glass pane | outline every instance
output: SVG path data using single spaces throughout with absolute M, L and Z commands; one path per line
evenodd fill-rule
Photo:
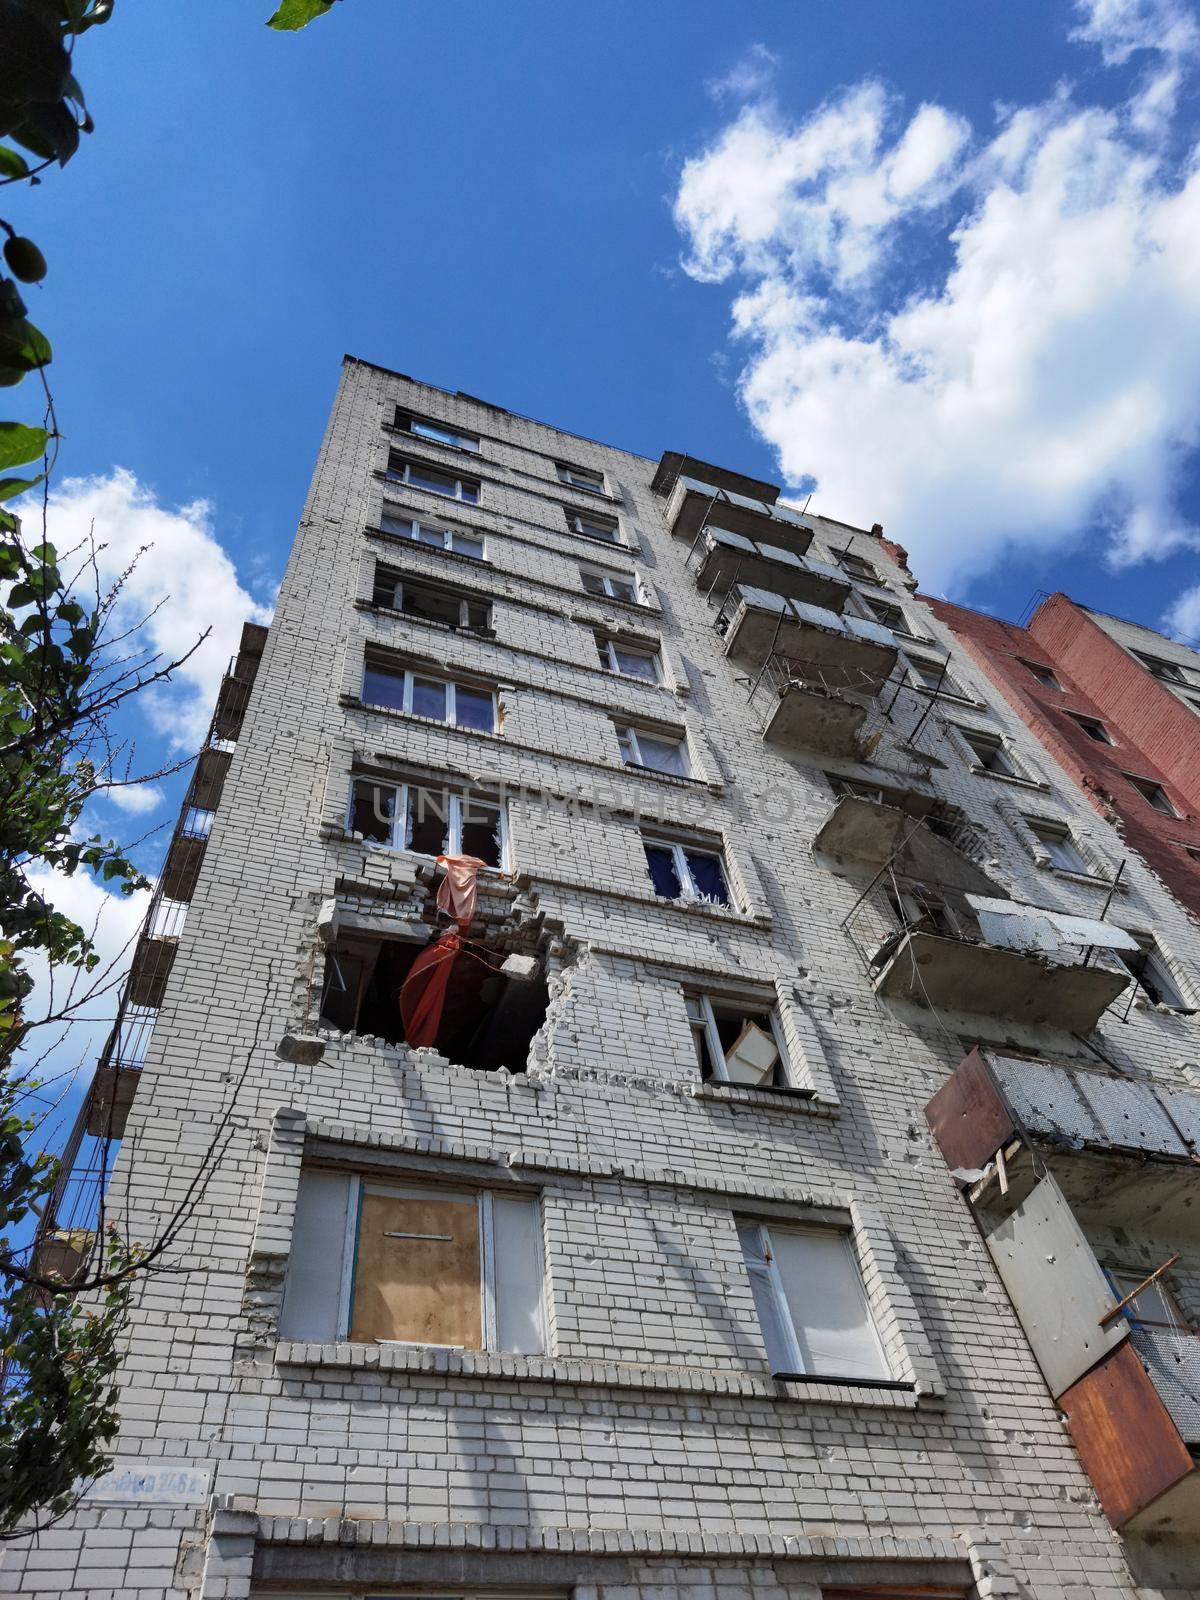
M 770 1366 L 772 1372 L 786 1372 L 794 1369 L 794 1357 L 770 1272 L 769 1264 L 762 1248 L 760 1228 L 756 1225 L 744 1225 L 738 1227 L 738 1235 Z
M 890 1374 L 882 1357 L 859 1273 L 845 1236 L 834 1230 L 787 1231 L 771 1228 L 770 1239 L 805 1371 L 843 1377 L 889 1378 Z
M 581 574 L 582 585 L 587 592 L 596 595 L 601 595 L 605 594 L 604 580 L 601 575 L 583 570 Z
M 458 726 L 491 732 L 494 728 L 493 696 L 489 693 L 460 686 L 456 686 L 456 710 L 455 719 Z
M 460 486 L 461 498 L 466 502 L 472 504 L 478 503 L 478 490 L 474 484 L 463 480 Z
M 449 847 L 448 829 L 449 797 L 445 791 L 412 786 L 409 790 L 408 848 L 417 853 L 434 856 L 446 853 Z
M 402 709 L 403 705 L 405 676 L 403 672 L 393 672 L 368 664 L 364 671 L 362 698 L 365 703 L 383 707 Z
M 385 531 L 398 535 L 411 536 L 413 527 L 412 520 L 388 513 L 384 513 L 380 519 L 380 527 Z
M 539 1243 L 540 1209 L 538 1201 L 492 1196 L 497 1342 L 499 1350 L 524 1354 L 541 1354 L 544 1349 L 542 1326 L 542 1269 Z
M 484 559 L 484 543 L 482 539 L 473 536 L 457 533 L 453 533 L 451 537 L 451 548 L 456 552 L 477 559 Z
M 576 526 L 580 532 L 591 537 L 614 543 L 618 542 L 618 532 L 616 528 L 607 524 L 593 522 L 583 518 L 576 518 Z
M 681 894 L 681 887 L 675 864 L 673 851 L 667 847 L 656 845 L 643 841 L 648 869 L 656 894 L 666 898 L 679 898 Z
M 689 771 L 685 748 L 682 742 L 668 740 L 644 733 L 639 733 L 638 742 L 644 765 L 661 772 L 684 777 L 689 776 Z
M 317 1170 L 301 1173 L 279 1327 L 282 1339 L 330 1342 L 339 1336 L 338 1318 L 350 1188 L 350 1175 Z
M 1178 1328 L 1186 1326 L 1175 1304 L 1173 1297 L 1160 1278 L 1137 1295 L 1126 1308 L 1125 1315 L 1136 1321 Z M 1123 1299 L 1143 1282 L 1149 1272 L 1133 1271 L 1113 1271 L 1110 1275 L 1118 1299 Z
M 395 787 L 359 780 L 354 785 L 351 818 L 351 831 L 360 834 L 365 840 L 388 845 L 392 838 L 397 793 Z
M 418 542 L 439 548 L 445 548 L 447 535 L 444 530 L 417 522 L 413 524 L 414 536 Z
M 657 681 L 656 658 L 650 655 L 627 649 L 615 644 L 613 650 L 618 671 L 650 681 Z
M 447 685 L 439 681 L 413 677 L 412 711 L 416 714 L 440 721 L 446 721 L 446 701 Z
M 730 904 L 722 861 L 718 856 L 685 851 L 685 858 L 697 894 L 706 899 L 725 906 Z
M 637 758 L 633 740 L 629 729 L 617 727 L 616 731 L 619 749 L 622 759 L 627 763 L 636 764 Z
M 457 481 L 448 475 L 416 464 L 409 464 L 407 471 L 407 482 L 413 486 L 448 496 L 455 496 L 457 492 Z
M 377 570 L 373 591 L 373 604 L 392 608 L 396 606 L 396 598 L 399 582 L 396 574 Z
M 442 443 L 472 450 L 478 449 L 478 442 L 470 436 L 462 434 L 448 427 L 413 419 L 411 423 L 411 431 L 415 434 Z
M 479 858 L 492 867 L 501 867 L 500 830 L 500 806 L 467 797 L 462 804 L 462 831 L 461 853 Z
M 634 582 L 618 578 L 610 578 L 608 582 L 609 591 L 612 597 L 635 604 L 637 596 Z

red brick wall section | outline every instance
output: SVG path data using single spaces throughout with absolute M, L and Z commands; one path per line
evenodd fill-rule
M 1084 691 L 1069 662 L 1075 664 L 1092 692 L 1093 641 L 1086 634 L 1082 645 L 1058 606 L 1037 638 L 1032 631 L 938 599 L 922 596 L 933 612 L 955 633 L 964 648 L 984 670 L 1048 751 L 1078 783 L 1096 809 L 1116 823 L 1131 851 L 1138 853 L 1183 905 L 1200 917 L 1200 866 L 1179 847 L 1184 843 L 1200 847 L 1200 819 L 1192 815 L 1170 818 L 1156 811 L 1123 779 L 1123 769 L 1161 782 L 1178 809 L 1189 813 L 1198 809 L 1128 730 L 1142 728 L 1142 716 L 1134 711 L 1134 694 L 1122 684 L 1120 721 L 1094 693 Z M 1157 727 L 1158 695 L 1175 698 L 1135 663 L 1064 596 L 1055 596 L 1088 622 L 1089 629 L 1127 663 L 1134 682 L 1143 684 L 1147 719 Z M 1112 745 L 1096 743 L 1066 713 L 1070 710 L 1101 719 L 1116 742 Z M 1113 702 L 1110 685 L 1121 677 L 1114 664 L 1097 648 L 1094 657 L 1107 701 Z M 1050 666 L 1062 686 L 1062 692 L 1041 685 L 1022 664 L 1022 659 Z M 1189 723 L 1188 736 L 1193 752 L 1197 741 L 1190 712 L 1176 708 Z M 1145 684 L 1158 693 L 1145 693 Z
M 1108 722 L 1123 730 L 1166 778 L 1166 786 L 1180 809 L 1200 814 L 1200 727 L 1194 714 L 1104 631 L 1086 611 L 1059 592 L 1043 603 L 1030 622 L 1029 633 L 1078 682 L 1086 682 L 1091 696 Z

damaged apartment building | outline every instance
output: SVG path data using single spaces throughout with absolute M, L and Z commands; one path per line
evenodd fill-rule
M 513 1595 L 525 1600 L 939 1600 L 1200 1595 L 1200 1207 L 1200 947 L 1191 913 L 1010 697 L 884 535 L 795 509 L 775 485 L 673 450 L 648 460 L 348 357 L 270 630 L 249 627 L 226 679 L 38 1249 L 66 1275 L 94 1249 L 98 1199 L 147 1243 L 181 1217 L 166 1264 L 140 1281 L 120 1386 L 122 1422 L 113 1467 L 61 1522 L 4 1550 L 5 1593 L 149 1600 Z

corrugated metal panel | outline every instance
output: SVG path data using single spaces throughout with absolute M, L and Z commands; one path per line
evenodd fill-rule
M 1009 1104 L 1019 1119 L 1031 1132 L 1052 1134 L 1076 1145 L 1098 1141 L 1101 1137 L 1101 1130 L 1096 1118 L 1076 1091 L 1072 1075 L 1062 1068 L 1049 1063 L 994 1055 L 988 1051 L 987 1058 Z
M 1200 1444 L 1200 1340 L 1195 1335 L 1166 1328 L 1134 1325 L 1129 1339 L 1186 1444 Z
M 1157 1092 L 1159 1098 L 1164 1104 L 1190 1146 L 1200 1149 L 1200 1094 L 1183 1090 L 1159 1088 Z
M 1119 1317 L 1103 1329 L 1098 1320 L 1118 1302 L 1070 1207 L 1052 1177 L 1046 1175 L 1015 1210 L 995 1227 L 985 1240 L 1051 1392 L 1058 1397 L 1106 1353 L 1125 1340 L 1129 1326 Z
M 1081 1073 L 1074 1076 L 1076 1085 L 1091 1107 L 1101 1125 L 1105 1143 L 1173 1156 L 1187 1156 L 1187 1148 L 1147 1084 Z

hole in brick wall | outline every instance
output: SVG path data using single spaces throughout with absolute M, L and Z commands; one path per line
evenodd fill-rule
M 533 1037 L 545 1019 L 549 999 L 543 962 L 530 951 L 531 970 L 512 977 L 498 969 L 508 952 L 475 949 L 475 954 L 460 952 L 452 964 L 434 1048 L 454 1062 L 474 1069 L 524 1071 Z M 374 1036 L 394 1045 L 407 1043 L 400 1005 L 400 990 L 425 944 L 347 931 L 340 934 L 327 953 L 320 1016 L 323 1023 L 346 1033 Z

